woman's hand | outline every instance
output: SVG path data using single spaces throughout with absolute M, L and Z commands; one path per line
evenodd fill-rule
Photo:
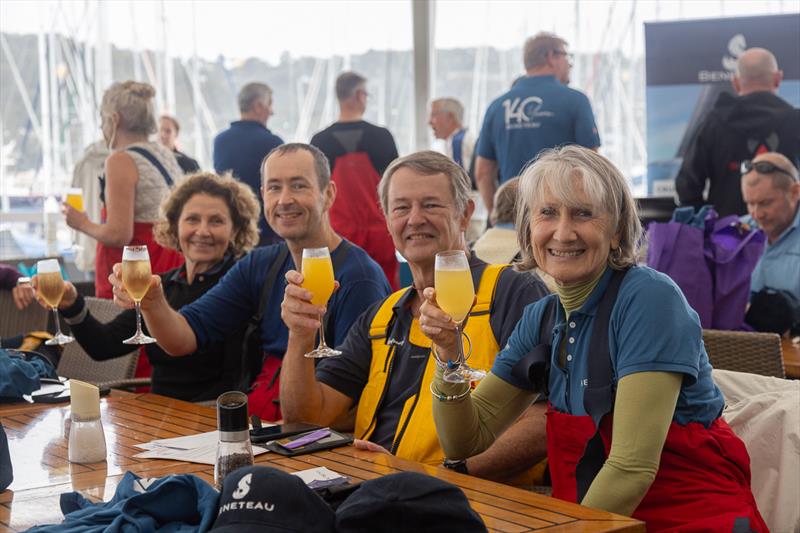
M 436 302 L 436 293 L 434 287 L 429 287 L 423 290 L 423 302 L 420 308 L 420 325 L 423 332 L 436 346 L 439 357 L 443 360 L 455 360 L 457 357 L 457 340 L 456 323 L 451 317 L 442 311 Z
M 64 281 L 64 292 L 61 300 L 57 308 L 61 310 L 66 309 L 75 303 L 78 295 L 77 290 L 71 282 Z M 35 291 L 38 289 L 38 276 L 34 275 L 31 279 L 29 285 L 30 291 L 33 292 L 33 298 L 36 299 L 41 306 L 49 311 L 52 308 L 43 299 L 38 297 L 38 292 Z
M 75 209 L 67 203 L 63 203 L 61 207 L 61 212 L 65 215 L 66 223 L 68 226 L 78 231 L 84 232 L 85 225 L 90 222 L 88 216 L 84 211 L 80 211 Z
M 136 306 L 134 301 L 125 288 L 122 279 L 122 263 L 115 263 L 112 269 L 112 273 L 108 276 L 108 280 L 112 287 L 112 291 L 114 296 L 113 301 L 120 307 L 124 309 L 132 309 Z M 140 303 L 142 311 L 146 311 L 151 307 L 161 305 L 166 303 L 166 299 L 164 295 L 160 276 L 155 275 L 151 275 L 151 280 L 150 287 Z
M 302 274 L 294 270 L 286 272 L 285 278 L 288 282 L 285 291 L 284 298 L 281 304 L 281 318 L 291 333 L 299 335 L 308 335 L 315 336 L 321 325 L 320 319 L 326 313 L 326 306 L 316 306 L 311 303 L 312 293 L 301 286 L 304 278 Z M 335 291 L 339 286 L 338 282 L 335 282 Z
M 78 293 L 76 287 L 69 281 L 64 281 L 65 290 L 61 300 L 58 306 L 60 310 L 66 309 L 73 305 L 77 299 Z
M 36 292 L 31 280 L 27 278 L 21 278 L 17 281 L 17 285 L 12 290 L 12 295 L 15 305 L 19 310 L 23 310 L 34 301 L 36 300 Z

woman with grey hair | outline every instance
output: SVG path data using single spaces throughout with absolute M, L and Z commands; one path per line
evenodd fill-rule
M 112 153 L 105 162 L 105 175 L 100 179 L 101 221 L 97 223 L 91 221 L 85 212 L 77 210 L 65 203 L 62 208 L 69 226 L 97 240 L 97 252 L 95 260 L 95 292 L 98 297 L 111 298 L 112 294 L 108 278 L 114 264 L 121 261 L 123 247 L 127 245 L 147 245 L 153 273 L 162 273 L 183 264 L 181 253 L 159 246 L 152 234 L 153 223 L 158 219 L 159 204 L 183 173 L 170 149 L 149 140 L 149 135 L 157 132 L 153 100 L 156 91 L 149 84 L 132 81 L 114 83 L 104 94 L 100 108 L 102 133 Z
M 641 230 L 633 198 L 621 173 L 606 159 L 585 148 L 568 146 L 544 152 L 521 176 L 517 228 L 524 266 L 537 266 L 556 279 L 558 292 L 527 307 L 512 336 L 497 356 L 491 372 L 473 392 L 468 385 L 445 383 L 439 369 L 431 385 L 435 399 L 433 413 L 441 443 L 449 459 L 456 459 L 482 452 L 542 391 L 548 394 L 547 434 L 549 463 L 555 497 L 644 520 L 649 530 L 712 531 L 767 531 L 751 494 L 749 457 L 744 445 L 721 418 L 724 399 L 712 379 L 698 316 L 688 305 L 679 288 L 667 276 L 634 263 Z M 440 367 L 454 366 L 456 338 L 452 321 L 436 305 L 434 288 L 426 288 L 420 323 L 424 332 L 433 340 Z

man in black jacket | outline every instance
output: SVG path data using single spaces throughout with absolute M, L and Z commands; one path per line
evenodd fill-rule
M 764 152 L 780 152 L 796 164 L 800 158 L 800 110 L 794 108 L 776 94 L 783 77 L 773 53 L 761 48 L 750 48 L 740 56 L 732 83 L 738 97 L 723 93 L 699 129 L 697 136 L 684 159 L 682 167 L 676 178 L 676 188 L 681 205 L 691 205 L 698 207 L 706 203 L 712 204 L 721 216 L 747 214 L 747 209 L 742 198 L 739 169 L 742 160 L 749 160 Z M 708 197 L 704 201 L 703 194 L 707 179 L 710 183 Z

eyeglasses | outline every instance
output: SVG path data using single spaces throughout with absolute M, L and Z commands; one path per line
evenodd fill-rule
M 754 169 L 760 174 L 770 174 L 778 172 L 789 176 L 795 180 L 799 179 L 789 171 L 767 161 L 762 161 L 754 162 L 751 160 L 743 160 L 740 169 L 740 173 L 744 175 L 750 172 Z
M 570 53 L 563 50 L 554 50 L 552 51 L 553 55 L 561 56 L 562 55 L 566 57 L 570 62 L 574 59 L 574 57 L 573 53 Z

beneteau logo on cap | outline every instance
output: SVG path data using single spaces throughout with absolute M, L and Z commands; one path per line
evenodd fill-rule
M 267 502 L 249 500 L 245 501 L 232 501 L 225 503 L 220 506 L 218 514 L 228 511 L 241 510 L 262 510 L 270 512 L 275 509 L 275 504 Z M 250 492 L 253 474 L 252 472 L 245 475 L 238 481 L 236 489 L 231 494 L 232 500 L 241 500 L 247 496 Z
M 252 478 L 252 473 L 248 473 L 248 474 L 241 478 L 238 483 L 237 488 L 232 494 L 233 498 L 238 500 L 243 498 L 249 493 L 250 489 L 250 485 Z

